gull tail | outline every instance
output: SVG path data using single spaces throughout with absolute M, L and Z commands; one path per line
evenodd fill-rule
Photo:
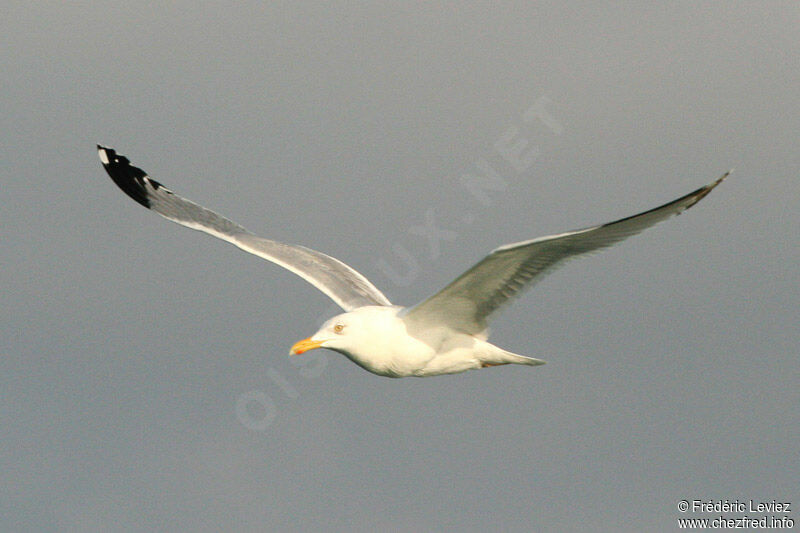
M 535 358 L 527 356 L 523 356 L 518 354 L 514 354 L 509 352 L 505 352 L 509 357 L 513 359 L 511 362 L 516 364 L 520 364 L 532 366 L 537 366 L 546 364 L 545 360 Z
M 537 366 L 545 364 L 546 361 L 539 359 L 509 352 L 493 345 L 491 345 L 494 350 L 487 356 L 482 359 L 482 367 L 488 367 L 509 364 L 519 364 L 531 366 Z

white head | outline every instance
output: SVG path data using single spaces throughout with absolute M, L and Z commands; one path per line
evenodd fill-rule
M 395 325 L 398 308 L 379 306 L 365 306 L 336 316 L 326 321 L 316 333 L 310 337 L 293 344 L 289 355 L 298 355 L 310 350 L 318 348 L 328 348 L 349 356 L 358 356 L 371 348 L 381 345 Z

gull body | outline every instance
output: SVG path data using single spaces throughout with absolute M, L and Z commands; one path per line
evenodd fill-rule
M 339 352 L 364 369 L 378 375 L 395 378 L 412 376 L 421 377 L 444 374 L 459 373 L 467 370 L 512 363 L 534 365 L 545 364 L 542 360 L 510 353 L 486 341 L 485 336 L 462 333 L 437 325 L 427 328 L 413 328 L 401 316 L 408 309 L 398 306 L 365 306 L 331 318 L 312 336 L 295 344 L 289 354 L 296 355 L 315 348 L 326 348 Z
M 259 237 L 229 219 L 173 193 L 113 149 L 98 145 L 98 154 L 104 168 L 115 183 L 136 202 L 174 222 L 212 235 L 295 273 L 325 293 L 346 311 L 325 322 L 315 334 L 293 345 L 289 354 L 298 355 L 312 349 L 325 348 L 339 352 L 367 371 L 385 377 L 432 376 L 508 364 L 535 366 L 545 364 L 542 360 L 509 352 L 488 342 L 488 323 L 493 314 L 524 290 L 571 259 L 607 248 L 695 205 L 727 177 L 728 173 L 711 183 L 662 206 L 609 223 L 502 246 L 496 249 L 440 291 L 412 307 L 396 306 L 362 275 L 341 261 L 320 252 Z

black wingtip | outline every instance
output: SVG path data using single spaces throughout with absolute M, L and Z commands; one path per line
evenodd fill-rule
M 715 188 L 727 178 L 733 171 L 733 168 L 722 175 L 722 176 L 713 182 L 703 187 L 687 196 L 693 197 L 693 201 L 686 206 L 685 209 L 689 209 L 695 205 L 706 196 Z
M 127 158 L 118 154 L 115 150 L 98 144 L 97 147 L 99 157 L 106 171 L 117 186 L 130 197 L 137 202 L 145 207 L 150 208 L 150 203 L 145 186 L 146 173 L 140 168 L 132 166 Z

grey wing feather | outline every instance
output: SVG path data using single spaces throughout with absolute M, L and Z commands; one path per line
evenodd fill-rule
M 714 182 L 676 200 L 645 212 L 606 224 L 506 245 L 499 247 L 440 291 L 404 313 L 404 320 L 410 325 L 423 328 L 442 325 L 473 335 L 482 334 L 488 327 L 487 318 L 524 289 L 530 287 L 550 272 L 577 256 L 597 251 L 613 245 L 693 206 L 728 176 L 728 172 Z
M 319 289 L 347 311 L 366 305 L 391 305 L 388 299 L 362 275 L 341 261 L 322 253 L 300 246 L 290 245 L 256 236 L 241 226 L 199 205 L 176 195 L 156 181 L 148 177 L 144 171 L 131 165 L 126 157 L 119 155 L 112 149 L 98 145 L 98 154 L 105 169 L 116 184 L 134 200 L 164 217 L 177 223 L 218 237 L 246 251 L 273 262 L 295 273 Z

